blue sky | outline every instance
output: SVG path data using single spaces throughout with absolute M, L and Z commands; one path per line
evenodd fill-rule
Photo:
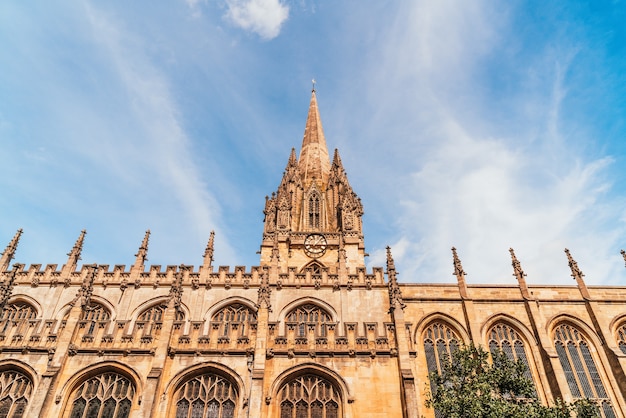
M 63 264 L 81 229 L 87 229 L 83 263 L 132 264 L 146 229 L 151 229 L 149 264 L 199 264 L 211 230 L 216 230 L 215 265 L 257 265 L 265 196 L 277 188 L 291 148 L 300 146 L 310 97 L 311 79 L 316 78 L 319 105 L 330 152 L 338 147 L 353 187 L 364 203 L 366 244 L 370 265 L 384 265 L 384 246 L 391 245 L 402 282 L 454 282 L 450 248 L 456 246 L 471 283 L 514 283 L 508 249 L 514 247 L 531 284 L 573 284 L 563 249 L 568 246 L 590 284 L 626 285 L 626 270 L 619 250 L 626 247 L 626 4 L 621 1 L 387 1 L 173 0 L 165 2 L 127 1 L 90 2 L 8 1 L 0 3 L 0 215 L 0 245 L 6 245 L 19 227 L 25 229 L 15 262 Z

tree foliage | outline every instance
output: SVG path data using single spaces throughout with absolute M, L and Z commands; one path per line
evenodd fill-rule
M 502 352 L 491 353 L 491 363 L 489 360 L 490 354 L 480 347 L 469 345 L 454 351 L 452 355 L 443 359 L 441 373 L 436 372 L 430 373 L 431 389 L 426 402 L 426 407 L 435 408 L 437 417 L 456 418 L 569 418 L 573 417 L 582 418 L 600 417 L 597 407 L 588 400 L 580 400 L 568 405 L 559 400 L 551 407 L 542 405 L 537 396 L 533 382 L 525 374 L 528 367 L 521 361 L 513 361 Z

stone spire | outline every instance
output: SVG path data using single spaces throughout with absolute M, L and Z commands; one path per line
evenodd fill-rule
M 590 300 L 591 298 L 585 283 L 583 279 L 584 275 L 571 255 L 569 249 L 565 248 L 565 252 L 567 256 L 569 266 L 572 272 L 572 276 L 576 281 L 580 291 L 584 299 Z
M 466 274 L 462 266 L 461 261 L 457 254 L 455 246 L 451 248 L 453 255 L 454 274 L 457 278 L 458 284 L 461 297 L 465 299 L 468 297 L 467 288 L 465 277 Z
M 523 298 L 529 300 L 530 298 L 527 286 L 525 279 L 526 275 L 522 269 L 520 261 L 517 259 L 513 248 L 508 248 L 511 255 L 512 260 L 512 264 L 514 272 L 514 275 L 518 281 L 521 293 Z
M 626 266 L 626 251 L 622 249 L 620 252 L 623 257 L 623 258 L 625 262 L 625 268 Z
M 214 244 L 215 232 L 212 230 L 210 233 L 209 242 L 208 240 L 207 246 L 203 255 L 204 259 L 203 265 L 203 269 L 208 269 L 206 270 L 210 271 L 212 270 L 212 266 L 214 251 Z
M 84 239 L 86 234 L 86 230 L 82 230 L 79 236 L 72 249 L 68 254 L 68 260 L 67 264 L 63 268 L 64 272 L 68 272 L 75 271 L 79 260 L 81 260 L 81 256 L 83 245 Z
M 7 246 L 4 252 L 1 253 L 0 262 L 0 271 L 8 271 L 9 266 L 15 255 L 19 241 L 23 231 L 22 229 L 19 229 L 13 238 Z
M 299 160 L 299 167 L 303 177 L 303 181 L 306 188 L 315 179 L 326 185 L 330 171 L 330 160 L 317 103 L 315 91 L 313 88 L 305 129 Z
M 134 256 L 136 256 L 136 260 L 133 269 L 137 269 L 144 270 L 144 263 L 147 259 L 148 246 L 150 233 L 149 228 L 145 233 L 145 235 L 141 245 L 138 250 L 138 253 Z
M 391 253 L 391 249 L 388 245 L 386 248 L 387 252 L 387 272 L 389 283 L 388 282 L 389 289 L 389 293 L 391 309 L 396 310 L 394 309 L 398 308 L 404 309 L 405 305 L 403 301 L 401 291 L 397 282 L 395 264 Z

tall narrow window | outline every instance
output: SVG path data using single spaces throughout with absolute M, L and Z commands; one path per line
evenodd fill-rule
M 296 324 L 296 338 L 307 338 L 307 328 L 312 326 L 314 329 L 316 337 L 326 337 L 327 331 L 327 326 L 331 321 L 331 316 L 325 310 L 314 304 L 304 304 L 289 312 L 285 321 Z
M 0 373 L 0 418 L 23 418 L 24 414 L 32 393 L 33 387 L 31 380 L 25 375 L 15 370 L 6 370 Z
M 430 325 L 426 330 L 424 334 L 424 347 L 428 373 L 436 372 L 441 373 L 443 362 L 450 358 L 451 354 L 459 348 L 460 343 L 460 339 L 456 333 L 445 323 L 437 322 Z M 435 409 L 435 414 L 436 418 L 442 418 L 441 412 Z M 431 381 L 431 390 L 436 390 Z
M 320 229 L 320 197 L 318 193 L 314 192 L 309 196 L 308 203 L 308 224 L 309 228 L 314 229 Z
M 616 417 L 614 411 L 596 366 L 588 344 L 583 335 L 574 327 L 568 324 L 562 324 L 555 331 L 555 347 L 567 381 L 571 393 L 574 398 L 586 398 L 594 400 L 600 406 L 599 411 L 603 417 L 610 418 Z
M 223 377 L 213 374 L 205 374 L 196 377 L 186 382 L 177 392 L 175 397 L 176 403 L 176 418 L 234 418 L 238 394 L 236 387 Z
M 617 339 L 620 350 L 621 348 L 622 353 L 626 354 L 626 323 L 624 323 L 618 328 L 617 333 Z
M 489 348 L 491 352 L 502 351 L 509 359 L 514 361 L 521 360 L 526 366 L 525 377 L 530 380 L 533 381 L 532 375 L 530 371 L 530 365 L 526 354 L 524 342 L 519 333 L 507 324 L 500 323 L 493 326 L 489 332 Z
M 227 338 L 231 337 L 240 338 L 246 338 L 249 334 L 250 324 L 256 321 L 256 312 L 247 306 L 239 303 L 234 303 L 223 308 L 213 315 L 212 320 L 213 323 L 218 324 L 219 328 L 218 334 L 220 338 Z
M 308 374 L 296 378 L 286 383 L 279 391 L 278 400 L 280 403 L 280 418 L 339 418 L 341 401 L 340 393 L 336 386 L 327 380 L 315 375 Z
M 76 390 L 72 394 L 72 402 L 70 418 L 90 418 L 94 417 L 103 418 L 128 418 L 130 413 L 132 402 L 135 392 L 135 387 L 131 381 L 118 373 L 108 372 L 96 376 L 86 381 Z

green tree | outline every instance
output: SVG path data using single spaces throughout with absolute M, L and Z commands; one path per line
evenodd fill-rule
M 597 407 L 588 400 L 581 400 L 568 404 L 559 401 L 553 407 L 543 406 L 537 397 L 533 382 L 525 376 L 527 366 L 521 361 L 513 361 L 502 352 L 491 353 L 491 363 L 489 360 L 490 354 L 482 348 L 469 345 L 454 351 L 452 355 L 443 359 L 441 373 L 436 372 L 430 373 L 431 391 L 427 396 L 426 407 L 435 409 L 437 417 L 454 418 L 567 418 L 575 417 L 580 418 L 600 417 Z

